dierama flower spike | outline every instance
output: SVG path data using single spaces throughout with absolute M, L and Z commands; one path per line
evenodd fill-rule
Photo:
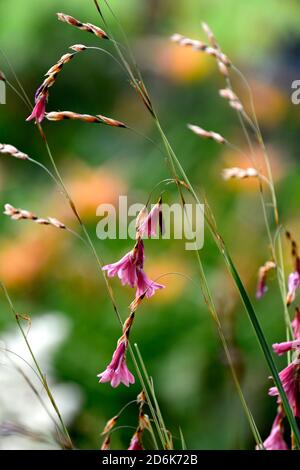
M 135 381 L 134 377 L 129 370 L 126 364 L 126 348 L 127 350 L 125 339 L 121 339 L 117 346 L 110 363 L 105 370 L 105 371 L 97 375 L 100 383 L 110 382 L 112 387 L 115 388 L 121 383 L 122 383 L 128 387 L 129 385 L 134 383 Z

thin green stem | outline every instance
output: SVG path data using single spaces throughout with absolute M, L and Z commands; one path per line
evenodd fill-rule
M 155 405 L 157 411 L 157 415 L 159 420 L 161 429 L 164 431 L 165 439 L 169 449 L 171 444 L 163 418 L 158 401 L 157 400 L 153 386 L 153 385 L 147 372 L 142 356 L 138 347 L 137 343 L 135 343 L 134 346 L 137 352 L 137 356 L 141 365 L 142 370 L 146 379 L 146 381 L 151 392 L 152 398 Z
M 0 285 L 3 291 L 12 312 L 16 320 L 17 324 L 25 342 L 31 357 L 45 389 L 49 399 L 57 415 L 68 443 L 68 447 L 72 449 L 74 448 L 73 444 L 59 409 L 53 396 L 49 388 L 46 377 L 43 373 L 35 356 L 25 333 L 22 326 L 18 315 L 14 307 L 5 285 L 0 281 Z

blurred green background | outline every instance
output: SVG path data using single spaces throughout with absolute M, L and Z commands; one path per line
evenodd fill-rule
M 204 190 L 214 212 L 221 232 L 252 298 L 270 343 L 285 339 L 282 307 L 275 279 L 270 280 L 268 294 L 259 302 L 254 299 L 257 270 L 270 256 L 256 185 L 250 182 L 223 182 L 220 174 L 223 167 L 248 165 L 239 154 L 198 138 L 187 129 L 186 124 L 191 122 L 220 133 L 243 149 L 247 149 L 236 115 L 217 94 L 225 85 L 212 59 L 170 43 L 169 38 L 175 31 L 194 38 L 203 38 L 201 20 L 210 25 L 226 53 L 245 73 L 253 89 L 257 111 L 272 160 L 282 219 L 297 240 L 299 228 L 299 162 L 298 147 L 300 116 L 298 107 L 291 103 L 291 82 L 300 78 L 300 6 L 298 1 L 178 0 L 112 0 L 111 4 L 125 29 L 166 132 L 195 187 Z M 0 276 L 6 285 L 19 311 L 34 316 L 58 309 L 71 324 L 70 333 L 55 354 L 55 380 L 79 385 L 83 402 L 68 427 L 77 448 L 99 448 L 103 424 L 141 391 L 138 383 L 128 389 L 122 385 L 114 390 L 108 384 L 98 384 L 96 375 L 106 367 L 121 332 L 93 259 L 86 247 L 70 235 L 50 228 L 24 222 L 14 223 L 3 216 L 0 220 Z M 175 446 L 180 447 L 179 425 L 190 449 L 252 449 L 254 443 L 233 384 L 219 340 L 198 288 L 184 277 L 169 275 L 163 279 L 166 289 L 143 303 L 138 312 L 131 339 L 138 343 L 149 372 L 153 376 L 160 405 L 168 427 L 173 434 Z M 106 264 L 115 261 L 132 248 L 132 240 L 103 241 L 96 239 L 96 208 L 101 202 L 117 204 L 118 195 L 128 195 L 130 203 L 145 202 L 156 183 L 169 176 L 168 169 L 158 148 L 134 132 L 75 122 L 45 123 L 44 127 L 56 161 L 100 254 Z M 61 10 L 81 20 L 101 25 L 92 1 L 53 0 L 49 3 L 32 0 L 0 0 L 0 45 L 31 98 L 45 73 L 73 44 L 97 45 L 113 52 L 110 44 L 57 21 L 55 13 Z M 51 91 L 47 110 L 70 110 L 83 113 L 102 114 L 123 120 L 140 133 L 160 142 L 153 123 L 122 71 L 109 57 L 96 51 L 85 51 L 65 67 Z M 263 438 L 268 434 L 276 408 L 275 401 L 267 396 L 269 373 L 236 291 L 210 235 L 206 232 L 202 260 L 247 399 Z M 0 163 L 0 202 L 35 211 L 41 216 L 52 215 L 79 230 L 66 202 L 46 175 L 36 166 L 2 156 Z M 0 142 L 12 144 L 48 166 L 47 154 L 33 123 L 24 122 L 29 112 L 16 95 L 7 88 L 7 105 L 0 105 Z M 168 272 L 180 272 L 197 282 L 197 265 L 193 253 L 185 251 L 181 240 L 146 241 L 146 272 L 154 278 Z M 121 315 L 125 318 L 134 292 L 113 279 L 112 283 Z M 127 448 L 133 429 L 125 428 L 113 434 L 112 448 Z M 4 331 L 14 325 L 6 303 L 1 295 L 0 329 Z M 136 426 L 137 410 L 132 404 L 122 416 L 122 425 Z M 0 68 L 16 87 L 16 81 L 4 57 L 0 53 Z M 173 203 L 177 200 L 176 190 L 168 185 L 163 202 Z M 248 95 L 235 75 L 233 79 L 240 96 L 248 106 Z M 291 270 L 289 247 L 285 245 L 286 270 Z M 116 23 L 108 16 L 119 40 L 123 40 Z M 157 189 L 152 202 L 160 195 Z

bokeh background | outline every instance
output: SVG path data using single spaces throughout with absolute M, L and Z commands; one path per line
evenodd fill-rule
M 299 229 L 299 107 L 291 103 L 291 82 L 300 78 L 300 4 L 295 0 L 274 0 L 243 2 L 236 0 L 112 0 L 111 4 L 125 29 L 166 132 L 195 187 L 204 190 L 214 212 L 221 232 L 252 298 L 269 342 L 284 340 L 282 307 L 275 279 L 271 279 L 268 293 L 259 303 L 255 298 L 257 268 L 268 259 L 268 245 L 256 185 L 249 182 L 224 182 L 220 175 L 223 167 L 248 165 L 241 156 L 212 142 L 200 140 L 187 129 L 186 124 L 191 122 L 219 132 L 243 149 L 247 149 L 236 115 L 218 95 L 218 89 L 225 86 L 213 59 L 170 43 L 169 38 L 175 31 L 196 38 L 204 38 L 200 25 L 203 20 L 211 26 L 224 50 L 247 76 L 253 90 L 257 112 L 271 156 L 282 219 L 297 240 Z M 18 311 L 31 317 L 32 326 L 28 336 L 50 378 L 76 446 L 83 449 L 100 447 L 103 424 L 141 391 L 138 383 L 128 389 L 122 386 L 114 390 L 108 385 L 98 384 L 96 376 L 108 364 L 120 330 L 93 259 L 86 247 L 69 234 L 50 228 L 24 222 L 15 223 L 2 216 L 0 220 L 0 277 L 6 285 Z M 165 289 L 140 307 L 131 337 L 138 343 L 149 372 L 152 377 L 167 426 L 173 434 L 175 446 L 180 447 L 179 426 L 190 449 L 252 449 L 254 444 L 230 375 L 219 340 L 197 285 L 178 274 L 164 277 Z M 96 236 L 96 208 L 101 202 L 117 204 L 119 195 L 127 195 L 130 203 L 145 202 L 156 183 L 170 175 L 158 147 L 135 133 L 107 127 L 74 122 L 46 123 L 45 128 L 55 159 L 104 262 L 114 262 L 132 247 L 131 240 L 100 241 Z M 49 3 L 32 0 L 0 0 L 0 44 L 29 96 L 33 96 L 45 73 L 72 44 L 98 45 L 112 52 L 111 45 L 56 20 L 55 12 L 63 11 L 85 21 L 101 25 L 92 1 L 53 0 Z M 126 122 L 140 133 L 160 142 L 153 123 L 121 70 L 108 56 L 95 51 L 86 51 L 66 66 L 51 91 L 47 110 L 66 110 L 111 116 Z M 276 407 L 273 399 L 267 397 L 268 371 L 236 291 L 208 232 L 201 256 L 246 397 L 263 437 L 268 434 Z M 61 219 L 75 230 L 79 229 L 65 200 L 46 175 L 38 167 L 2 156 L 0 163 L 0 190 L 1 206 L 7 203 Z M 51 431 L 51 423 L 29 388 L 6 358 L 0 370 L 1 395 L 0 420 L 25 425 L 38 432 L 40 428 Z M 28 112 L 21 100 L 8 88 L 6 105 L 0 105 L 0 142 L 12 144 L 48 166 L 47 154 L 33 123 L 24 122 Z M 152 278 L 168 272 L 180 272 L 197 282 L 197 265 L 192 252 L 186 252 L 181 240 L 146 241 L 146 270 Z M 5 299 L 0 295 L 0 337 L 6 346 L 24 356 L 19 335 Z M 111 281 L 124 319 L 134 292 L 129 288 L 121 288 L 118 279 Z M 46 446 L 26 437 L 1 437 L 1 448 Z M 112 448 L 127 448 L 133 429 L 125 427 L 113 434 Z M 137 408 L 132 405 L 122 414 L 122 426 L 136 426 Z M 0 68 L 17 87 L 15 78 L 4 56 L 0 53 Z M 165 203 L 177 201 L 176 190 L 168 185 L 164 194 Z M 247 93 L 240 81 L 233 79 L 239 95 L 248 104 Z M 284 244 L 286 271 L 292 269 L 288 247 Z M 118 34 L 118 27 L 110 17 L 110 23 Z M 23 362 L 24 372 L 31 373 Z M 153 202 L 160 195 L 156 190 Z

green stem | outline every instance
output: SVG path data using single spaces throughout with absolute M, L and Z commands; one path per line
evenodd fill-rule
M 0 281 L 0 285 L 4 293 L 9 305 L 11 310 L 14 315 L 15 319 L 23 337 L 30 354 L 43 385 L 45 389 L 49 399 L 57 415 L 68 443 L 68 448 L 74 449 L 74 447 L 66 426 L 63 419 L 55 400 L 49 388 L 46 378 L 41 369 L 35 356 L 25 333 L 20 322 L 19 317 L 17 313 L 14 308 L 13 304 L 6 288 L 4 284 Z

